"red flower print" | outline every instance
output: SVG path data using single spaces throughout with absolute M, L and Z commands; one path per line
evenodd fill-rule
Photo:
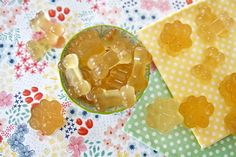
M 25 5 L 29 5 L 27 4 L 31 1 L 29 0 L 23 0 L 23 4 Z
M 108 149 L 113 146 L 111 140 L 112 139 L 104 139 L 103 142 L 107 149 Z
M 3 17 L 7 16 L 7 15 L 9 12 L 6 8 L 2 7 L 0 9 L 0 15 Z
M 118 122 L 116 126 L 116 129 L 122 129 L 124 126 L 127 120 L 126 118 L 124 119 L 120 118 L 119 117 Z
M 0 134 L 0 143 L 2 143 L 3 139 L 3 138 Z
M 126 141 L 129 140 L 129 136 L 124 133 L 125 134 L 121 134 L 118 136 L 120 140 L 124 143 L 128 142 Z
M 114 137 L 117 130 L 117 128 L 113 128 L 110 126 L 106 129 L 108 130 L 104 132 L 104 135 L 112 137 L 113 136 Z
M 81 153 L 87 150 L 87 148 L 85 144 L 84 143 L 84 139 L 83 137 L 79 137 L 71 136 L 70 139 L 70 145 L 69 143 L 68 147 L 70 151 L 71 152 L 73 153 L 73 157 L 80 157 Z
M 13 16 L 11 17 L 6 20 L 6 24 L 8 28 L 10 28 L 16 24 L 15 17 L 16 16 Z
M 17 45 L 18 49 L 21 49 L 24 45 L 25 44 L 21 41 L 22 42 L 18 42 Z
M 23 75 L 20 73 L 16 73 L 16 79 L 20 79 Z
M 98 4 L 96 4 L 92 6 L 91 9 L 95 12 L 99 10 Z
M 12 8 L 13 14 L 16 15 L 21 14 L 22 9 L 20 5 L 19 7 Z

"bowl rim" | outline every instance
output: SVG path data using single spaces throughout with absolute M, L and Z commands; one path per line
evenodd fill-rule
M 105 26 L 118 29 L 121 30 L 126 33 L 140 45 L 143 47 L 144 47 L 141 41 L 137 39 L 137 37 L 133 34 L 126 30 L 120 27 L 112 25 L 104 24 L 98 24 L 100 25 L 96 25 L 88 27 L 87 27 L 81 30 L 72 36 L 66 43 L 61 52 L 59 63 L 63 58 L 65 53 L 65 49 L 70 42 L 77 36 L 81 33 L 85 31 L 93 28 Z M 58 68 L 57 68 L 59 75 L 60 79 L 60 83 L 61 83 L 63 91 L 64 91 L 69 99 L 70 100 L 75 104 L 83 109 L 88 112 L 98 114 L 107 115 L 115 113 L 118 113 L 130 108 L 124 108 L 126 107 L 117 110 L 111 111 L 105 111 L 99 112 L 101 111 L 95 111 L 90 109 L 78 102 L 73 98 L 69 95 L 68 91 L 66 90 L 65 83 L 63 83 L 63 78 L 61 70 Z M 142 96 L 144 93 L 145 89 L 142 91 L 141 91 L 136 100 L 135 105 Z M 150 74 L 150 65 L 148 65 L 148 76 L 147 78 L 149 82 Z

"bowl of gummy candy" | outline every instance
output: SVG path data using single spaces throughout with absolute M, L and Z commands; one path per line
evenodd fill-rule
M 136 38 L 135 36 L 125 30 L 118 27 L 106 25 L 99 25 L 90 27 L 83 30 L 76 34 L 66 45 L 63 50 L 59 64 L 58 64 L 61 81 L 63 88 L 71 100 L 76 104 L 90 112 L 106 114 L 122 111 L 133 106 L 141 96 L 148 84 L 150 65 L 152 58 L 149 53 Z

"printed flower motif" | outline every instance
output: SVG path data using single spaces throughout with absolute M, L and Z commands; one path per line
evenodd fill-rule
M 146 110 L 147 112 L 146 118 L 146 122 L 148 126 L 155 129 L 161 133 L 165 134 L 166 133 L 170 132 L 176 125 L 180 124 L 183 120 L 183 119 L 181 115 L 178 110 L 179 106 L 179 105 L 177 102 L 170 98 L 164 99 L 159 99 L 159 98 L 154 101 L 154 102 L 147 106 Z
M 124 119 L 120 118 L 119 117 L 118 122 L 115 128 L 118 129 L 122 129 L 124 126 L 127 120 L 126 118 Z
M 121 11 L 118 7 L 113 7 L 109 12 L 112 14 L 116 15 L 120 15 Z
M 32 36 L 32 39 L 35 40 L 39 40 L 44 38 L 45 36 L 45 34 L 41 31 L 37 32 L 34 32 Z
M 119 144 L 113 146 L 116 151 L 121 151 L 122 149 L 121 145 Z
M 144 9 L 148 10 L 152 9 L 155 5 L 155 2 L 152 0 L 141 0 L 141 8 Z
M 3 7 L 1 8 L 0 9 L 0 15 L 3 17 L 8 16 L 6 15 L 10 12 L 5 8 L 7 7 Z
M 189 48 L 192 46 L 192 42 L 191 37 L 192 30 L 191 26 L 187 24 L 183 24 L 181 21 L 177 20 L 173 22 L 175 23 L 166 23 L 160 35 L 160 38 L 159 43 L 161 47 L 165 49 L 166 53 L 174 57 L 180 54 L 182 49 Z
M 13 98 L 12 94 L 8 94 L 4 91 L 3 91 L 1 92 L 0 93 L 0 107 L 7 107 L 11 106 L 13 102 L 12 99 Z
M 184 119 L 184 125 L 185 123 L 186 127 L 191 128 L 198 127 L 205 128 L 208 126 L 209 122 L 209 117 L 213 114 L 214 110 L 214 108 L 213 104 L 209 103 L 206 98 L 205 96 L 201 96 L 197 97 L 193 96 L 190 96 L 180 105 L 179 110 L 182 115 L 183 115 Z
M 21 124 L 23 125 L 18 125 L 17 128 L 16 132 L 19 133 L 23 134 L 27 134 L 29 131 L 26 124 Z
M 3 139 L 3 138 L 0 134 L 0 143 L 2 143 Z
M 20 5 L 19 7 L 12 8 L 13 14 L 16 15 L 21 14 L 22 9 Z
M 8 28 L 10 28 L 15 25 L 16 25 L 15 16 L 13 16 L 11 17 L 6 20 L 6 24 Z
M 112 139 L 104 139 L 103 142 L 107 149 L 108 149 L 113 146 L 111 140 Z
M 163 12 L 168 11 L 170 8 L 169 1 L 165 0 L 162 0 L 156 3 L 157 8 L 158 8 Z
M 101 8 L 98 12 L 98 14 L 99 14 L 105 17 L 106 15 L 107 17 L 107 10 L 105 8 Z
M 19 151 L 19 157 L 32 157 L 35 153 L 35 151 L 34 150 L 30 150 L 30 148 L 27 144 L 27 146 L 23 146 Z
M 18 134 L 14 133 L 8 140 L 9 141 L 7 141 L 9 145 L 10 145 L 12 150 L 16 152 L 17 152 L 22 148 L 25 146 L 21 143 L 24 141 L 24 138 L 22 134 Z
M 128 139 L 129 141 L 129 136 L 125 134 L 121 134 L 118 136 L 119 138 L 122 142 L 122 143 L 126 143 L 127 141 Z
M 104 135 L 109 136 L 113 136 L 114 137 L 117 130 L 116 128 L 112 128 L 110 125 L 107 129 L 108 130 L 104 132 Z
M 0 131 L 2 131 L 4 127 L 5 122 L 6 124 L 6 120 L 7 119 L 3 118 L 1 119 L 0 120 Z
M 84 139 L 82 137 L 78 137 L 72 136 L 70 139 L 70 145 L 69 143 L 68 147 L 71 152 L 73 152 L 73 157 L 79 157 L 81 153 L 87 150 L 87 148 L 85 144 L 84 143 Z

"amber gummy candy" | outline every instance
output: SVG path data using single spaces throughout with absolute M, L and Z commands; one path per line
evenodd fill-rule
M 29 121 L 30 126 L 34 129 L 37 130 L 42 131 L 40 132 L 44 135 L 50 135 L 54 133 L 56 129 L 61 128 L 64 124 L 64 118 L 62 112 L 62 108 L 61 104 L 57 101 L 56 100 L 50 101 L 44 99 L 42 100 L 41 100 L 40 104 L 31 109 L 31 117 Z
M 97 55 L 103 52 L 104 52 L 105 49 L 101 39 L 100 38 L 98 32 L 95 30 L 87 30 L 83 32 L 82 32 L 72 40 L 66 49 L 68 52 L 69 53 L 74 53 L 78 55 L 80 60 L 80 67 L 86 67 L 88 61 L 92 56 Z
M 236 73 L 233 73 L 225 77 L 223 81 L 221 82 L 219 86 L 219 90 L 221 95 L 224 99 L 226 104 L 229 106 L 234 107 L 236 108 Z
M 197 66 L 192 67 L 191 72 L 195 77 L 204 82 L 209 82 L 212 78 L 213 73 L 218 66 L 223 63 L 225 59 L 225 55 L 218 50 L 217 48 L 213 47 L 208 47 L 204 52 L 204 58 L 201 64 L 195 65 Z
M 152 60 L 152 56 L 150 54 L 145 48 L 141 47 L 136 47 L 134 53 L 134 61 L 132 70 L 130 78 L 128 80 L 128 85 L 133 86 L 135 89 L 135 91 L 140 91 L 144 90 L 147 86 L 148 85 L 148 81 L 146 77 L 146 71 L 147 65 L 151 63 Z
M 182 53 L 181 50 L 188 48 L 189 48 L 192 46 L 192 42 L 191 37 L 192 30 L 191 26 L 187 24 L 183 24 L 181 21 L 177 20 L 172 23 L 166 23 L 160 35 L 159 42 L 160 46 L 164 49 L 167 54 L 174 57 Z
M 227 115 L 224 120 L 225 124 L 225 126 L 232 134 L 236 136 L 236 107 L 233 107 L 229 113 Z
M 205 3 L 202 4 L 199 9 L 199 13 L 197 16 L 195 21 L 198 27 L 197 32 L 203 41 L 207 43 L 212 43 L 215 41 L 216 37 L 216 36 L 223 37 L 228 37 L 229 33 L 230 30 L 234 23 L 235 23 L 233 19 L 225 12 L 223 12 L 218 15 L 214 14 L 209 6 Z
M 193 96 L 188 96 L 185 101 L 180 104 L 179 111 L 182 115 L 184 118 L 184 123 L 186 127 L 191 128 L 199 127 L 204 128 L 208 127 L 209 123 L 209 117 L 213 114 L 214 110 L 214 108 L 213 104 L 209 103 L 206 98 L 205 96 L 201 96 L 197 97 Z
M 183 118 L 179 112 L 179 105 L 175 100 L 171 99 L 162 99 L 158 98 L 152 103 L 147 106 L 146 110 L 147 114 L 146 117 L 146 122 L 148 126 L 155 129 L 159 132 L 164 134 L 170 132 L 176 126 L 181 123 L 182 123 L 183 119 Z

